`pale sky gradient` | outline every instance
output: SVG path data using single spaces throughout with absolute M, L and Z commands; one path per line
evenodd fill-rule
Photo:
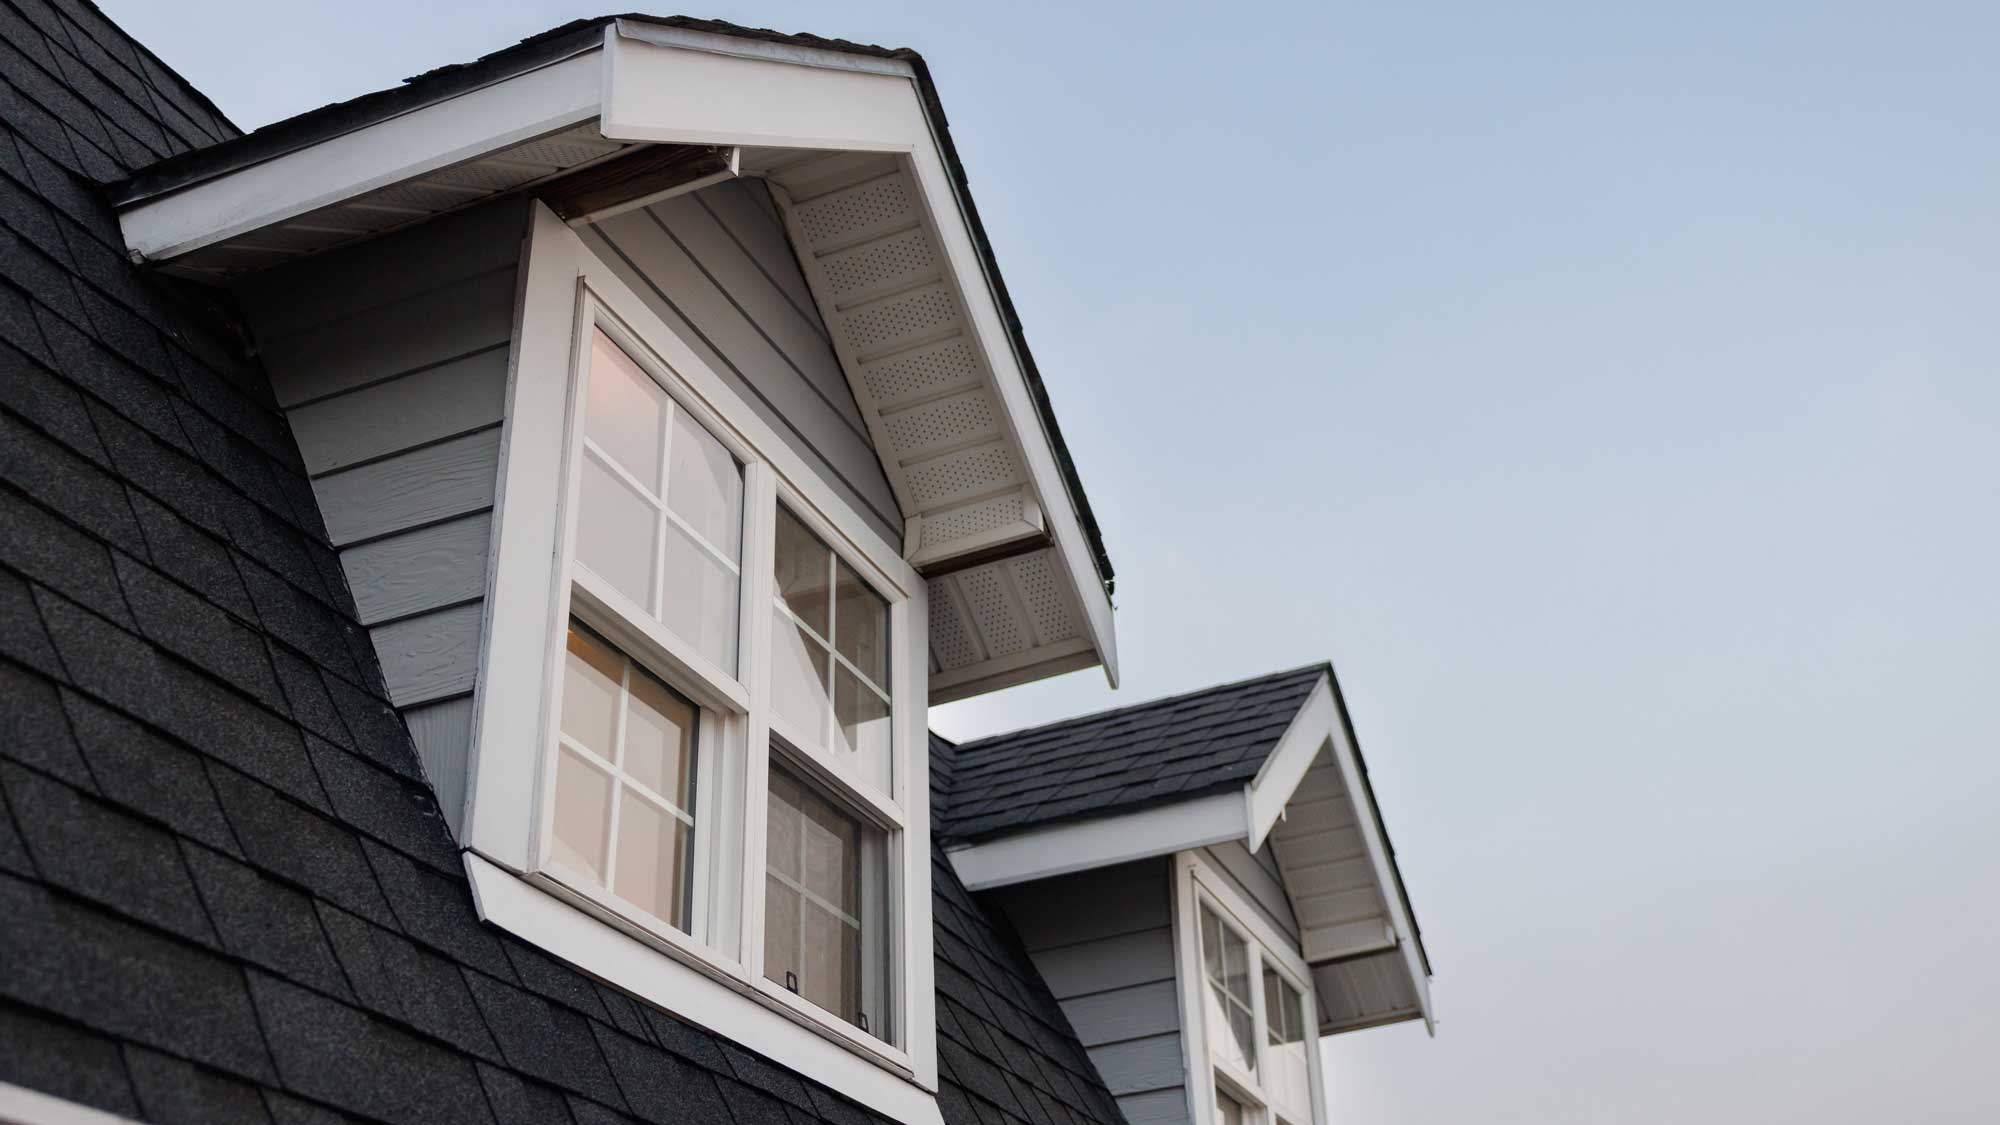
M 1003 266 L 1116 563 L 1124 689 L 1082 673 L 934 712 L 940 731 L 969 737 L 1331 657 L 1337 663 L 1437 971 L 1438 1037 L 1406 1024 L 1326 1044 L 1336 1123 L 1994 1122 L 2000 1113 L 2000 742 L 1994 692 L 2000 656 L 2000 143 L 2000 8 L 1990 4 L 1531 4 L 1063 5 L 727 0 L 691 14 L 920 48 L 931 62 Z M 592 10 L 554 0 L 99 0 L 247 127 L 468 58 Z

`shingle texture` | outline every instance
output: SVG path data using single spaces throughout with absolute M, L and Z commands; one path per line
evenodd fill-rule
M 1326 664 L 1315 665 L 953 746 L 938 745 L 933 752 L 934 809 L 946 838 L 976 840 L 1034 826 L 1188 799 L 1247 783 L 1256 773 L 1320 679 L 1332 673 Z
M 198 1122 L 871 1122 L 871 1115 L 743 1048 L 642 1004 L 477 921 L 459 862 L 360 628 L 287 427 L 228 315 L 207 294 L 156 281 L 127 266 L 118 227 L 97 186 L 161 157 L 234 134 L 213 107 L 82 0 L 0 0 L 0 561 L 0 1079 L 143 1120 Z M 1010 929 L 968 895 L 939 856 L 934 862 L 943 1111 L 953 1124 L 1116 1122 L 1117 1110 Z

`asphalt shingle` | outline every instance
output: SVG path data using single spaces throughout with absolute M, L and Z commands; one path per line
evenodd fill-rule
M 960 744 L 933 738 L 934 757 L 946 759 L 944 791 L 940 795 L 941 833 L 956 840 L 989 837 L 1034 826 L 1201 796 L 1252 779 L 1328 667 L 1319 664 Z

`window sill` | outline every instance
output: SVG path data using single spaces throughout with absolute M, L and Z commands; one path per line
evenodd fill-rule
M 916 1125 L 943 1125 L 935 1094 L 878 1053 L 805 1021 L 811 1019 L 736 981 L 725 981 L 627 933 L 469 851 L 465 863 L 479 917 L 613 985 L 747 1048 L 891 1119 Z

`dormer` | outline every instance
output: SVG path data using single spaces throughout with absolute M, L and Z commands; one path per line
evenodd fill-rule
M 1108 562 L 972 202 L 927 70 L 916 54 L 683 21 L 618 18 L 569 25 L 490 56 L 151 166 L 113 190 L 127 247 L 142 265 L 230 292 L 292 429 L 368 637 L 459 843 L 482 919 L 898 1121 L 937 1121 L 927 706 L 1085 667 L 1117 680 Z
M 1319 1038 L 1407 1020 L 1432 1021 L 1428 959 L 1333 669 L 1323 664 L 958 745 L 947 750 L 949 797 L 939 825 L 956 873 L 1007 913 L 1129 1120 L 1203 1125 L 1324 1125 L 1327 1100 L 1320 1068 Z

